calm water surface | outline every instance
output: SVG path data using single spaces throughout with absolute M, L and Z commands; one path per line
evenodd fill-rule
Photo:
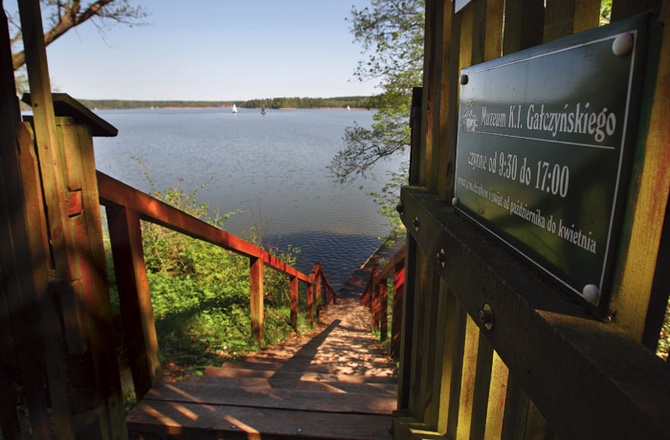
M 209 202 L 211 208 L 226 213 L 241 210 L 223 224 L 226 230 L 247 239 L 254 226 L 260 228 L 267 244 L 300 248 L 297 267 L 307 273 L 315 262 L 321 263 L 335 288 L 341 285 L 352 271 L 358 268 L 379 245 L 378 237 L 388 234 L 388 226 L 368 193 L 381 188 L 392 171 L 397 169 L 402 158 L 382 163 L 375 175 L 344 187 L 334 182 L 326 168 L 332 158 L 343 146 L 344 130 L 355 122 L 363 126 L 371 125 L 374 112 L 363 110 L 270 110 L 264 117 L 258 110 L 242 109 L 235 115 L 228 109 L 145 109 L 139 110 L 101 110 L 96 113 L 120 130 L 116 138 L 94 138 L 97 169 L 148 193 L 152 189 L 135 157 L 145 165 L 158 191 L 173 187 L 182 178 L 182 186 L 189 192 L 211 179 L 198 193 L 198 202 Z

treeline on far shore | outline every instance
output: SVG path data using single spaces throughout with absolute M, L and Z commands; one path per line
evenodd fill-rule
M 345 108 L 349 107 L 371 109 L 379 107 L 381 96 L 352 96 L 350 97 L 316 98 L 298 97 L 289 97 L 258 99 L 243 101 L 181 101 L 175 100 L 171 101 L 127 100 L 88 100 L 84 99 L 78 100 L 87 107 L 94 109 L 121 109 L 144 108 L 196 108 L 231 107 L 234 103 L 237 107 L 246 108 L 259 108 L 263 106 L 274 109 L 289 108 Z

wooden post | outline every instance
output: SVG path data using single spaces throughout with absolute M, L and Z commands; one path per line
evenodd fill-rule
M 380 341 L 384 341 L 388 339 L 388 315 L 387 311 L 388 305 L 388 292 L 387 279 L 382 279 L 384 280 L 380 280 L 379 287 L 379 313 Z
M 307 296 L 308 318 L 310 326 L 310 327 L 314 327 L 314 303 L 313 286 L 313 282 L 310 282 L 307 287 Z
M 374 330 L 379 329 L 380 315 L 380 305 L 379 300 L 380 292 L 378 276 L 379 270 L 379 265 L 378 261 L 375 261 L 371 272 L 370 279 L 372 283 L 371 288 L 371 292 L 372 324 Z
M 143 253 L 140 221 L 136 212 L 119 206 L 106 208 L 113 257 L 120 302 L 125 341 L 136 395 L 138 399 L 142 398 L 150 389 L 161 381 L 162 374 L 158 356 L 158 347 L 149 287 Z
M 392 315 L 392 323 L 391 338 L 390 355 L 397 360 L 399 356 L 401 331 L 402 325 L 402 309 L 404 290 L 405 268 L 405 259 L 397 263 L 395 267 L 394 280 L 393 310 Z
M 296 332 L 298 329 L 299 295 L 299 281 L 297 276 L 290 276 L 290 319 L 293 327 Z
M 263 340 L 264 310 L 263 305 L 264 289 L 263 266 L 263 260 L 260 258 L 250 258 L 250 314 L 252 331 L 256 339 L 259 343 Z
M 34 245 L 41 238 L 43 246 L 36 245 L 33 249 L 43 257 L 46 263 L 42 270 L 46 272 L 37 287 L 40 300 L 41 324 L 45 351 L 50 397 L 52 406 L 55 430 L 60 438 L 69 439 L 74 438 L 71 404 L 66 378 L 65 351 L 58 327 L 57 297 L 69 283 L 65 273 L 67 266 L 63 234 L 70 232 L 64 229 L 63 219 L 67 218 L 66 203 L 62 178 L 55 168 L 60 168 L 60 157 L 58 153 L 58 141 L 53 110 L 41 19 L 39 0 L 29 0 L 18 4 L 20 13 L 27 67 L 31 91 L 39 98 L 33 103 L 34 127 L 37 161 L 35 186 L 40 181 L 39 211 L 30 226 L 35 238 Z M 45 218 L 45 205 L 53 208 L 46 210 L 49 215 Z M 38 225 L 38 218 L 44 222 Z M 49 283 L 45 283 L 48 273 Z
M 315 284 L 315 288 L 314 293 L 317 312 L 316 314 L 317 322 L 318 320 L 322 301 L 321 294 L 321 284 L 320 269 L 320 265 L 317 263 L 315 266 L 316 271 L 316 275 L 314 280 Z
M 0 244 L 0 348 L 3 354 L 0 361 L 0 426 L 3 438 L 20 438 L 20 428 L 16 413 L 17 399 L 16 384 L 21 384 L 24 403 L 29 412 L 30 429 L 34 439 L 50 438 L 50 425 L 46 397 L 42 385 L 43 344 L 40 339 L 39 306 L 40 296 L 46 291 L 47 275 L 46 270 L 35 270 L 36 252 L 44 249 L 40 246 L 33 250 L 31 243 L 31 236 L 21 173 L 20 156 L 17 146 L 20 142 L 21 133 L 26 134 L 20 120 L 20 112 L 15 89 L 9 33 L 3 8 L 0 14 Z

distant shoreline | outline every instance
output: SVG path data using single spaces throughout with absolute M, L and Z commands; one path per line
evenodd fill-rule
M 345 108 L 371 110 L 380 108 L 380 96 L 350 96 L 348 97 L 320 98 L 290 97 L 248 100 L 244 101 L 188 101 L 166 100 L 162 101 L 142 100 L 99 100 L 79 99 L 78 101 L 85 106 L 92 109 L 121 109 L 182 108 L 228 108 L 235 105 L 239 108 L 259 109 L 264 106 L 272 110 L 301 109 L 347 109 Z

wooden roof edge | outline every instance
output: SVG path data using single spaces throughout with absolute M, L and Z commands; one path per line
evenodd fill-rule
M 61 117 L 65 116 L 73 118 L 76 123 L 87 125 L 91 128 L 93 136 L 108 137 L 115 137 L 118 133 L 118 129 L 94 113 L 87 107 L 66 93 L 53 93 L 52 97 L 54 108 L 54 112 L 56 116 Z M 31 94 L 28 92 L 23 94 L 22 101 L 31 106 Z

